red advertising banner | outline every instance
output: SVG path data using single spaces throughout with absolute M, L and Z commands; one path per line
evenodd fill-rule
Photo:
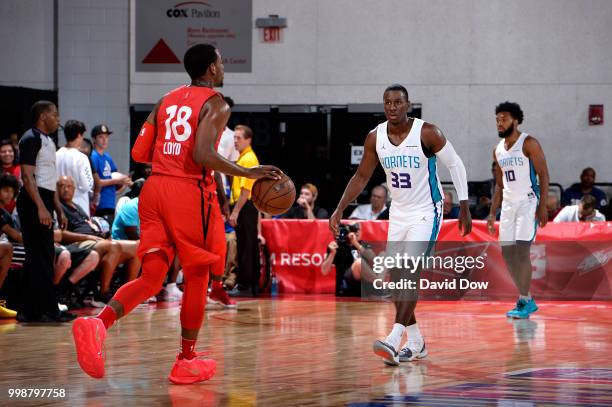
M 582 223 L 550 224 L 539 230 L 531 251 L 533 270 L 532 292 L 541 299 L 612 300 L 612 222 L 598 223 Z M 262 220 L 262 233 L 266 239 L 273 271 L 278 279 L 280 293 L 335 293 L 335 272 L 324 275 L 321 271 L 321 265 L 326 255 L 326 248 L 333 239 L 326 220 Z M 472 233 L 465 238 L 460 237 L 456 220 L 445 220 L 439 236 L 439 242 L 474 242 L 463 246 L 462 251 L 467 251 L 469 255 L 477 255 L 486 252 L 488 267 L 484 270 L 470 270 L 460 275 L 450 276 L 446 273 L 434 273 L 432 281 L 456 278 L 469 275 L 470 281 L 484 281 L 489 283 L 486 289 L 473 288 L 462 292 L 462 298 L 485 299 L 513 299 L 516 295 L 516 289 L 507 270 L 496 238 L 488 234 L 485 221 L 474 221 Z M 361 240 L 372 242 L 385 242 L 388 225 L 386 221 L 361 221 Z M 423 298 L 439 298 L 431 290 Z M 443 243 L 437 246 L 437 251 L 444 251 L 447 245 Z

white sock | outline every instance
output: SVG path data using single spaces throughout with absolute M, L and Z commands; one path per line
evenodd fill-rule
M 423 339 L 417 323 L 416 323 L 412 325 L 406 326 L 406 330 L 408 338 L 409 341 L 418 342 L 423 342 Z
M 390 344 L 397 350 L 398 350 L 404 334 L 405 328 L 402 324 L 396 323 L 395 323 L 391 332 L 386 338 L 386 342 Z
M 166 286 L 166 290 L 173 288 L 176 288 L 176 283 L 168 283 Z
M 532 299 L 530 292 L 527 295 L 527 296 L 520 295 L 519 298 L 520 300 L 529 301 Z

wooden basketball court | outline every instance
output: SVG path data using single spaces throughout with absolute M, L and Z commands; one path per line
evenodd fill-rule
M 577 303 L 541 302 L 539 311 L 529 320 L 509 321 L 504 316 L 511 303 L 455 302 L 422 302 L 417 309 L 417 317 L 429 350 L 428 359 L 387 368 L 371 351 L 372 341 L 388 333 L 394 315 L 392 303 L 339 301 L 329 296 L 261 299 L 241 302 L 238 310 L 210 310 L 202 329 L 199 350 L 207 349 L 218 364 L 217 374 L 211 381 L 189 386 L 172 386 L 166 379 L 176 354 L 179 341 L 179 307 L 177 303 L 141 306 L 111 329 L 106 342 L 107 357 L 106 378 L 93 380 L 80 371 L 76 361 L 69 324 L 34 326 L 4 321 L 0 327 L 0 405 L 141 406 L 199 406 L 218 405 L 241 406 L 337 405 L 370 406 L 412 405 L 427 406 L 612 406 L 612 307 L 610 303 L 581 302 Z M 65 389 L 66 398 L 9 398 L 9 389 Z

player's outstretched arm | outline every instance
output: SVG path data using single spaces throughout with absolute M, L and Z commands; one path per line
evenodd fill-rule
M 200 114 L 200 118 L 198 128 L 196 134 L 196 140 L 193 158 L 197 164 L 212 170 L 235 176 L 239 176 L 251 178 L 268 178 L 279 179 L 282 172 L 277 167 L 265 165 L 255 167 L 247 168 L 237 165 L 226 159 L 217 152 L 215 144 L 218 135 L 225 127 L 230 116 L 230 108 L 221 96 L 216 95 L 210 98 L 204 105 Z
M 542 149 L 538 141 L 533 136 L 528 136 L 525 140 L 523 147 L 523 153 L 532 161 L 535 171 L 538 176 L 540 187 L 540 197 L 538 207 L 536 213 L 536 219 L 538 222 L 540 227 L 544 227 L 548 223 L 547 202 L 549 183 L 549 175 L 546 160 Z
M 376 131 L 374 130 L 367 135 L 364 145 L 364 154 L 356 172 L 347 185 L 339 203 L 336 209 L 330 218 L 329 223 L 330 229 L 335 236 L 338 232 L 338 226 L 342 217 L 343 212 L 350 202 L 356 199 L 366 186 L 372 175 L 372 174 L 378 163 L 378 157 L 376 151 Z
M 501 205 L 503 189 L 503 177 L 501 169 L 497 161 L 494 148 L 493 153 L 493 161 L 496 163 L 495 168 L 495 188 L 492 200 L 491 205 L 490 213 L 487 218 L 487 227 L 490 234 L 493 235 L 495 234 L 495 230 L 494 225 L 496 219 L 496 215 L 498 210 Z
M 460 210 L 458 224 L 459 230 L 462 231 L 462 236 L 465 236 L 471 232 L 472 226 L 472 221 L 469 209 L 467 177 L 465 167 L 461 159 L 458 155 L 449 141 L 447 141 L 441 131 L 434 125 L 427 123 L 423 127 L 421 135 L 423 144 L 448 168 L 455 188 L 457 192 L 460 205 Z
M 153 159 L 153 153 L 155 145 L 156 135 L 156 115 L 163 98 L 157 102 L 157 103 L 152 111 L 151 111 L 141 129 L 132 149 L 131 154 L 134 161 L 142 163 L 151 163 Z

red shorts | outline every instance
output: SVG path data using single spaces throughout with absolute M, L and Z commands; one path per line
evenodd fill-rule
M 142 259 L 144 255 L 157 249 L 164 251 L 170 263 L 177 253 L 182 266 L 190 270 L 203 268 L 202 272 L 208 272 L 208 267 L 204 267 L 224 260 L 226 249 L 224 224 L 215 192 L 211 191 L 195 180 L 159 175 L 151 175 L 145 183 L 139 198 L 139 212 L 141 235 L 138 256 Z

